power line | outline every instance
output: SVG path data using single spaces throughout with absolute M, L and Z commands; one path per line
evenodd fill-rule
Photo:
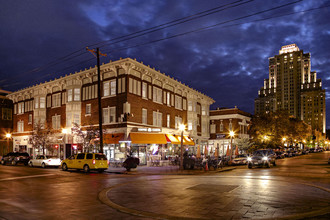
M 194 20 L 222 11 L 235 7 L 252 2 L 255 0 L 250 0 L 237 4 L 235 3 L 240 2 L 242 1 L 242 0 L 231 3 L 211 9 L 189 16 L 183 18 L 177 19 L 173 21 L 150 28 L 143 30 L 130 34 L 116 38 L 105 41 L 92 45 L 93 46 L 98 45 L 98 47 L 102 47 L 106 45 L 110 45 L 129 40 L 148 34 L 171 27 L 188 22 Z M 106 43 L 106 42 L 115 41 L 113 40 L 118 40 L 118 41 L 110 43 Z M 122 39 L 124 37 L 128 37 L 130 38 Z M 237 5 L 232 5 L 232 4 L 236 4 Z
M 132 46 L 115 49 L 111 50 L 112 53 L 118 51 L 129 49 L 145 45 L 162 41 L 186 35 L 193 33 L 202 31 L 213 28 L 217 26 L 221 25 L 235 21 L 244 19 L 250 17 L 268 12 L 285 7 L 291 5 L 295 4 L 302 1 L 303 0 L 299 0 L 297 1 L 291 2 L 265 10 L 253 13 L 249 15 L 244 16 L 237 18 L 229 20 L 215 24 L 200 28 L 190 31 L 178 34 L 177 34 L 167 37 L 162 38 L 144 43 L 139 44 Z M 110 51 L 109 51 L 106 53 L 110 53 Z
M 115 52 L 128 49 L 146 45 L 149 44 L 154 43 L 168 39 L 174 38 L 177 37 L 196 32 L 199 32 L 204 30 L 213 28 L 220 25 L 234 21 L 243 19 L 249 17 L 281 8 L 289 5 L 294 4 L 301 1 L 297 1 L 279 6 L 269 9 L 251 14 L 246 16 L 242 16 L 242 17 L 219 23 L 205 27 L 197 29 L 187 32 L 156 40 L 128 47 L 120 48 L 112 50 L 112 53 Z M 327 6 L 323 6 L 306 10 L 295 12 L 280 15 L 276 16 L 270 16 L 272 17 L 258 19 L 251 21 L 228 25 L 222 27 L 229 27 L 234 26 L 255 22 L 262 21 L 274 18 L 286 16 L 294 14 L 307 12 L 323 8 L 330 7 L 329 5 Z M 85 60 L 74 65 L 72 65 L 61 70 L 62 71 L 66 70 L 75 66 L 82 65 L 94 59 L 92 57 L 91 59 Z M 51 75 L 53 74 L 47 74 L 47 76 Z
M 240 5 L 248 3 L 255 0 L 237 0 L 237 1 L 223 5 L 200 12 L 178 19 L 159 25 L 149 28 L 142 30 L 126 35 L 121 36 L 116 38 L 105 41 L 99 42 L 88 46 L 88 47 L 92 47 L 98 45 L 106 45 L 105 43 L 110 41 L 119 40 L 118 42 L 114 42 L 116 43 L 132 39 L 143 35 L 163 29 L 173 26 L 178 24 L 172 24 L 182 20 L 190 18 L 189 20 L 181 22 L 179 23 L 183 23 L 215 13 L 228 9 L 232 7 L 236 7 Z M 56 59 L 42 66 L 33 69 L 27 72 L 25 72 L 17 76 L 39 72 L 46 69 L 64 62 L 71 60 L 84 54 L 86 54 L 85 48 L 81 48 L 81 49 L 75 51 L 69 54 L 62 57 Z M 147 32 L 146 33 L 138 35 L 139 36 L 135 36 L 134 35 L 145 32 Z M 124 39 L 120 40 L 121 38 L 125 38 L 126 37 L 128 39 Z M 228 6 L 235 4 L 237 4 L 235 5 L 230 7 Z M 75 54 L 78 54 L 72 57 L 71 56 Z M 228 7 L 224 9 L 222 9 L 224 7 Z M 239 3 L 239 2 L 243 2 L 244 3 Z M 130 36 L 134 36 L 134 37 L 130 37 Z M 204 14 L 207 13 L 209 14 Z M 168 25 L 171 24 L 173 25 Z M 149 31 L 152 30 L 154 31 Z

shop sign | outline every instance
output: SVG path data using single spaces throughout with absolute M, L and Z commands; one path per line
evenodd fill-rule
M 138 128 L 138 132 L 161 132 L 162 131 L 161 128 Z
M 222 139 L 226 137 L 226 135 L 224 134 L 216 134 L 216 139 Z

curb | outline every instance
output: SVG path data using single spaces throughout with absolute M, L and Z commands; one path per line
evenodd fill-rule
M 159 170 L 159 172 L 155 171 L 149 171 L 151 172 L 145 171 L 141 171 L 137 170 L 132 172 L 131 171 L 129 172 L 125 170 L 123 171 L 105 171 L 105 172 L 114 174 L 118 174 L 137 175 L 193 175 L 212 174 L 224 172 L 231 171 L 236 169 L 236 167 L 229 167 L 231 168 L 226 168 L 209 171 L 199 170 L 186 170 L 182 171 L 178 170 L 174 171 L 168 170 L 170 171 L 164 170 Z

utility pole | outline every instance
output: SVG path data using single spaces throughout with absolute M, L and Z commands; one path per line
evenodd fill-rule
M 95 49 L 92 50 L 87 47 L 85 48 L 92 53 L 93 53 L 94 57 L 95 55 L 97 59 L 97 65 L 98 83 L 98 106 L 99 120 L 99 124 L 100 142 L 100 153 L 103 153 L 103 137 L 102 120 L 102 114 L 101 97 L 101 85 L 100 68 L 100 55 L 102 56 L 106 56 L 106 54 L 104 54 L 100 53 L 99 48 L 96 49 L 96 56 L 95 53 Z

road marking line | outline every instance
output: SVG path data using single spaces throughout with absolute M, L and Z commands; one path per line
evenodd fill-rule
M 26 176 L 18 177 L 12 177 L 8 178 L 0 179 L 0 183 L 2 181 L 8 181 L 21 179 L 25 179 L 38 177 L 49 176 L 56 175 L 54 174 L 43 174 L 41 175 Z

